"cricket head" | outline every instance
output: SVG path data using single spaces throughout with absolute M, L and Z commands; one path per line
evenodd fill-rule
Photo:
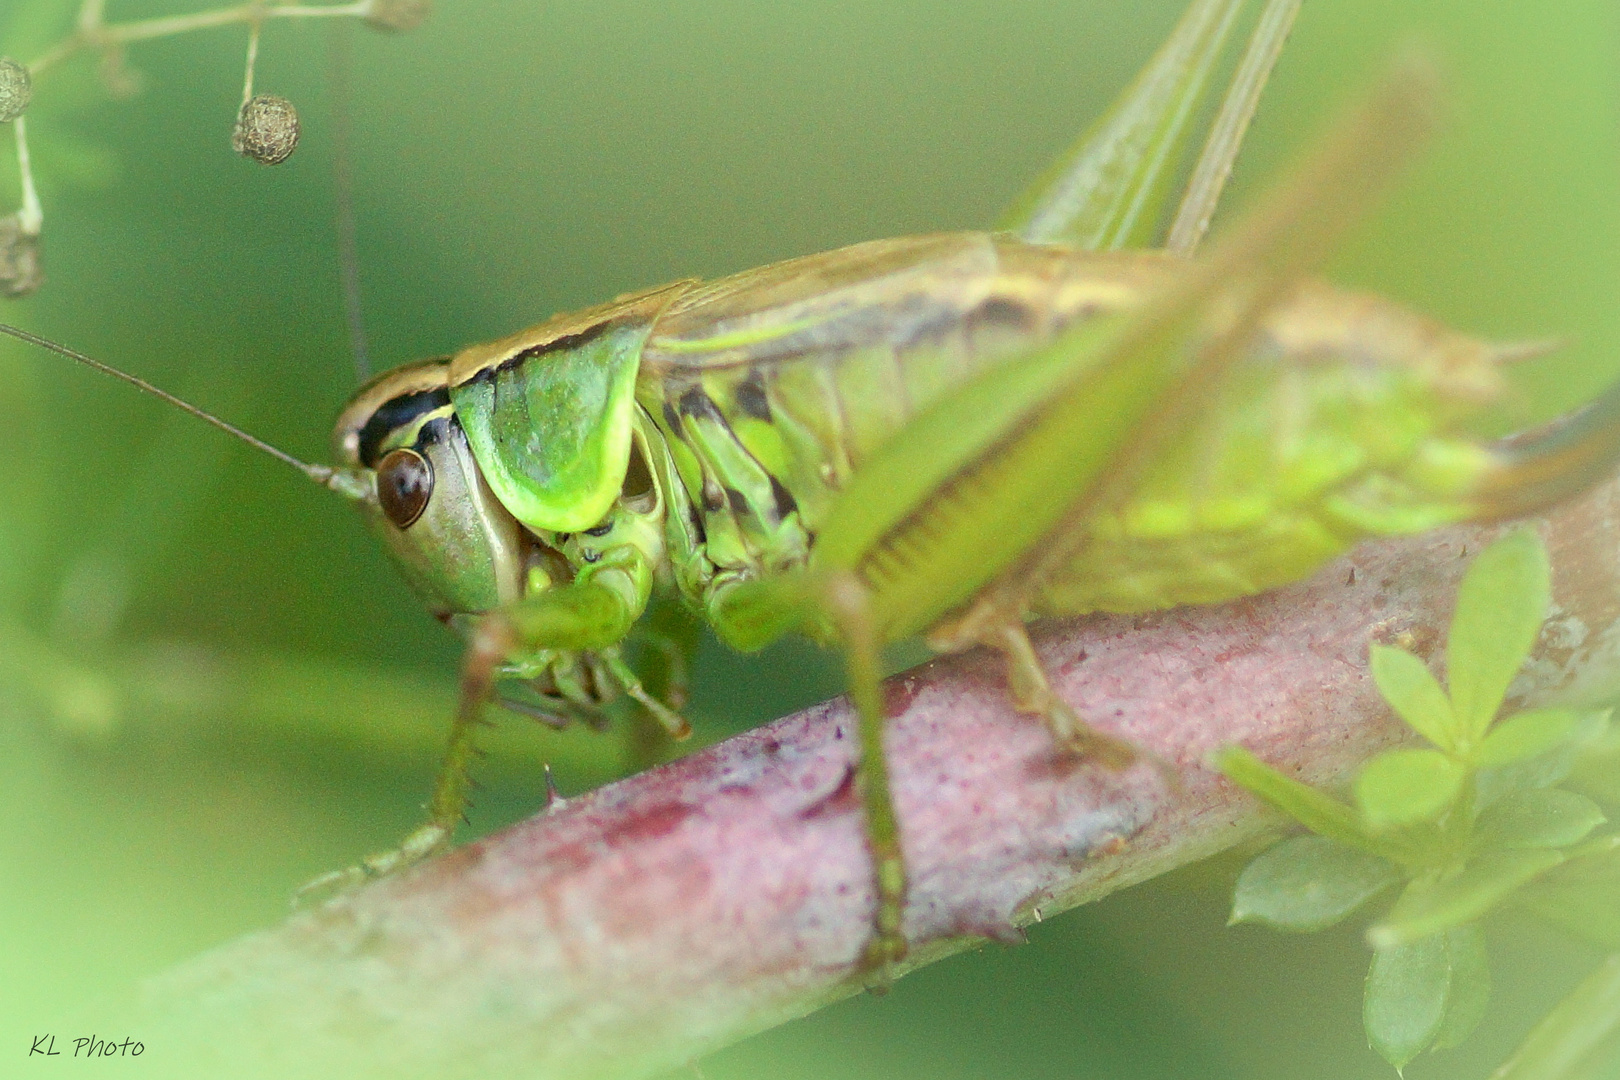
M 1 322 L 0 333 L 34 345 L 136 387 L 293 467 L 323 487 L 357 504 L 429 608 L 442 619 L 485 612 L 519 597 L 528 578 L 527 567 L 537 545 L 489 489 L 452 407 L 447 392 L 448 361 L 444 359 L 423 361 L 386 372 L 361 387 L 340 415 L 334 435 L 338 465 L 309 464 L 136 376 L 57 343 Z
M 359 500 L 363 514 L 417 592 L 440 619 L 483 612 L 518 598 L 522 594 L 528 545 L 525 531 L 492 492 L 473 454 L 447 392 L 448 360 L 441 358 L 414 362 L 381 374 L 360 388 L 341 412 L 334 430 L 334 448 L 340 467 L 363 479 L 372 496 Z

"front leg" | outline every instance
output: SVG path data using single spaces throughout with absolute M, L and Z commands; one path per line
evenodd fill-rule
M 445 849 L 466 811 L 476 730 L 484 721 L 483 710 L 493 694 L 497 672 L 511 657 L 543 649 L 565 651 L 612 650 L 628 633 L 644 602 L 638 595 L 634 574 L 617 568 L 607 568 L 587 579 L 542 591 L 481 616 L 473 626 L 462 667 L 460 698 L 445 757 L 428 803 L 428 820 L 406 837 L 396 849 L 367 856 L 356 866 L 322 875 L 298 890 L 299 900 L 313 893 L 345 889 L 416 863 Z

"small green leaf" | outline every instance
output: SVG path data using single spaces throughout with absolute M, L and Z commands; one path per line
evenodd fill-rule
M 1364 1026 L 1372 1047 L 1398 1070 L 1433 1043 L 1445 1020 L 1451 979 L 1446 935 L 1433 935 L 1414 942 L 1377 950 L 1371 963 L 1364 990 Z
M 1513 901 L 1515 906 L 1533 913 L 1574 937 L 1605 949 L 1620 950 L 1620 906 L 1616 906 L 1614 885 L 1603 891 L 1564 882 L 1543 886 L 1541 882 L 1533 882 Z
M 1216 753 L 1214 765 L 1229 778 L 1318 834 L 1373 854 L 1394 857 L 1399 849 L 1368 832 L 1363 826 L 1352 808 L 1310 786 L 1288 777 L 1261 761 L 1248 751 L 1238 746 L 1227 746 Z
M 1475 757 L 1475 764 L 1481 768 L 1493 768 L 1538 756 L 1550 750 L 1568 738 L 1576 729 L 1581 717 L 1579 713 L 1566 709 L 1544 709 L 1522 712 L 1505 719 L 1487 734 Z
M 1606 804 L 1620 803 L 1620 724 L 1614 723 L 1610 715 L 1605 712 L 1599 720 L 1591 721 L 1590 738 L 1584 740 L 1579 757 L 1572 770 L 1571 781 L 1580 789 Z
M 1435 1049 L 1448 1049 L 1460 1045 L 1478 1026 L 1484 1017 L 1492 988 L 1489 965 L 1483 934 L 1477 924 L 1468 924 L 1449 931 L 1446 935 L 1450 975 L 1446 1014 L 1434 1042 Z
M 1508 1061 L 1492 1074 L 1492 1080 L 1568 1080 L 1585 1075 L 1594 1058 L 1620 1028 L 1620 954 L 1607 958 L 1548 1014 L 1530 1033 Z
M 1607 820 L 1600 807 L 1590 799 L 1574 792 L 1554 788 L 1523 791 L 1506 796 L 1487 807 L 1476 822 L 1476 841 L 1482 848 L 1511 849 L 1564 847 L 1578 842 Z
M 1449 698 L 1422 660 L 1404 650 L 1374 644 L 1370 650 L 1370 668 L 1375 682 L 1386 701 L 1408 725 L 1435 745 L 1448 750 L 1456 748 L 1456 721 Z
M 1521 529 L 1488 546 L 1473 562 L 1462 581 L 1448 641 L 1448 680 L 1452 702 L 1460 726 L 1474 740 L 1483 736 L 1499 708 L 1508 687 L 1535 642 L 1550 601 L 1548 557 L 1538 534 Z
M 1568 854 L 1563 864 L 1527 886 L 1513 897 L 1514 903 L 1535 913 L 1573 935 L 1610 950 L 1620 950 L 1620 905 L 1614 901 L 1620 894 L 1620 835 L 1609 834 L 1587 842 Z
M 1461 790 L 1467 771 L 1455 760 L 1436 750 L 1396 750 L 1382 754 L 1368 762 L 1356 780 L 1355 795 L 1365 820 L 1373 829 L 1386 829 L 1435 819 L 1455 800 Z
M 1548 849 L 1485 852 L 1473 859 L 1457 875 L 1429 886 L 1411 885 L 1384 922 L 1369 929 L 1368 940 L 1377 950 L 1408 943 L 1478 920 L 1518 888 L 1563 861 L 1562 853 Z
M 1335 924 L 1399 878 L 1389 861 L 1320 836 L 1298 836 L 1280 842 L 1259 855 L 1245 867 L 1236 885 L 1231 923 L 1260 922 L 1278 929 L 1305 932 L 1320 930 Z

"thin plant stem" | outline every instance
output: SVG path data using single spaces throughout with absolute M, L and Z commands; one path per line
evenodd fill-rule
M 192 31 L 243 23 L 250 25 L 242 103 L 244 108 L 252 100 L 254 76 L 261 30 L 266 19 L 331 17 L 366 18 L 372 15 L 378 0 L 359 0 L 331 5 L 273 4 L 262 0 L 195 13 L 108 24 L 104 22 L 105 0 L 83 0 L 75 19 L 74 31 L 39 55 L 26 69 L 33 78 L 84 50 L 96 50 L 115 59 L 122 48 L 131 43 L 172 36 Z M 23 201 L 16 217 L 24 236 L 39 237 L 44 218 L 31 171 L 24 120 L 19 116 L 14 122 Z M 354 320 L 351 314 L 351 337 Z
M 84 0 L 76 19 L 76 25 L 81 32 L 89 32 L 102 25 L 105 5 L 104 0 Z
M 19 230 L 26 236 L 39 236 L 43 222 L 42 208 L 35 185 L 31 167 L 31 161 L 27 143 L 25 117 L 19 116 L 13 122 L 22 194 L 22 204 L 18 213 Z
M 256 20 L 251 22 L 246 56 L 242 102 L 240 107 L 245 110 L 253 95 L 253 87 L 255 70 L 262 25 L 262 21 Z
M 101 0 L 93 0 L 82 9 L 75 32 L 45 51 L 29 65 L 30 74 L 36 76 L 82 50 L 89 48 L 105 49 L 194 31 L 244 23 L 251 24 L 274 18 L 364 17 L 371 12 L 372 0 L 364 0 L 332 5 L 269 5 L 254 3 L 187 14 L 110 24 L 100 22 Z

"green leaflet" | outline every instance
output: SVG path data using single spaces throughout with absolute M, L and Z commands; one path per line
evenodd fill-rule
M 1238 879 L 1230 923 L 1258 922 L 1283 930 L 1306 932 L 1320 930 L 1335 924 L 1399 879 L 1396 870 L 1389 861 L 1320 836 L 1297 836 L 1273 846 L 1250 862 Z
M 1480 768 L 1494 768 L 1539 756 L 1568 739 L 1582 719 L 1579 713 L 1565 709 L 1545 709 L 1519 713 L 1504 720 L 1489 732 L 1479 747 L 1475 760 Z
M 1373 645 L 1369 668 L 1382 694 L 1406 723 L 1438 749 L 1394 749 L 1370 759 L 1355 781 L 1357 811 L 1260 763 L 1244 750 L 1229 747 L 1216 761 L 1226 774 L 1321 835 L 1293 838 L 1257 856 L 1244 871 L 1235 890 L 1233 921 L 1248 919 L 1296 931 L 1330 925 L 1395 878 L 1405 878 L 1407 887 L 1387 915 L 1366 933 L 1376 953 L 1365 986 L 1364 1023 L 1371 1045 L 1398 1070 L 1423 1051 L 1458 1046 L 1481 1021 L 1492 989 L 1480 920 L 1505 903 L 1517 904 L 1609 949 L 1620 943 L 1620 916 L 1614 914 L 1620 835 L 1588 836 L 1607 820 L 1602 808 L 1588 796 L 1553 787 L 1569 769 L 1557 761 L 1600 738 L 1608 714 L 1551 708 L 1519 713 L 1491 726 L 1503 697 L 1535 640 L 1548 602 L 1548 559 L 1537 535 L 1521 530 L 1486 548 L 1464 575 L 1448 644 L 1451 690 L 1448 696 L 1422 660 L 1401 650 Z M 1578 991 L 1546 1021 L 1496 1077 L 1584 1078 L 1595 1048 L 1620 1022 L 1608 982 Z M 1361 851 L 1395 857 L 1394 866 Z
M 1406 944 L 1473 921 L 1486 914 L 1519 887 L 1562 862 L 1565 856 L 1555 850 L 1540 848 L 1534 849 L 1486 852 L 1473 859 L 1453 877 L 1432 885 L 1414 883 L 1397 903 L 1386 920 L 1368 931 L 1369 941 L 1378 949 Z
M 1437 746 L 1449 750 L 1455 747 L 1455 718 L 1449 697 L 1421 659 L 1400 649 L 1374 644 L 1370 651 L 1370 668 L 1375 682 L 1384 698 L 1409 726 Z
M 1364 1025 L 1373 1048 L 1398 1070 L 1428 1048 L 1457 1046 L 1481 1021 L 1490 991 L 1490 974 L 1482 936 L 1477 926 L 1470 925 L 1376 951 L 1364 988 Z
M 1416 857 L 1417 851 L 1409 841 L 1397 835 L 1380 835 L 1369 829 L 1352 808 L 1323 792 L 1277 771 L 1241 747 L 1227 747 L 1217 754 L 1214 763 L 1225 775 L 1320 835 L 1377 856 L 1404 862 Z
M 1463 787 L 1465 768 L 1452 758 L 1436 750 L 1411 749 L 1388 752 L 1370 760 L 1356 780 L 1355 795 L 1364 819 L 1372 829 L 1380 830 L 1434 820 L 1453 802 Z
M 1446 1015 L 1435 1037 L 1435 1049 L 1449 1049 L 1460 1045 L 1478 1026 L 1484 1017 L 1492 989 L 1491 973 L 1483 933 L 1476 923 L 1450 930 L 1447 935 L 1448 959 L 1451 971 L 1448 989 Z
M 1550 570 L 1545 550 L 1536 534 L 1522 529 L 1491 545 L 1477 557 L 1460 587 L 1448 645 L 1448 681 L 1453 706 L 1467 746 L 1475 745 L 1484 735 L 1500 707 L 1509 685 L 1531 650 L 1550 602 Z
M 1399 1070 L 1433 1043 L 1445 1019 L 1447 998 L 1451 984 L 1451 971 L 1445 935 L 1435 935 L 1413 943 L 1377 951 L 1365 982 L 1363 1011 L 1364 1025 L 1373 1048 Z
M 1579 842 L 1607 819 L 1599 806 L 1586 796 L 1556 788 L 1516 792 L 1495 801 L 1482 812 L 1476 823 L 1475 843 L 1482 848 L 1517 849 L 1566 847 Z

